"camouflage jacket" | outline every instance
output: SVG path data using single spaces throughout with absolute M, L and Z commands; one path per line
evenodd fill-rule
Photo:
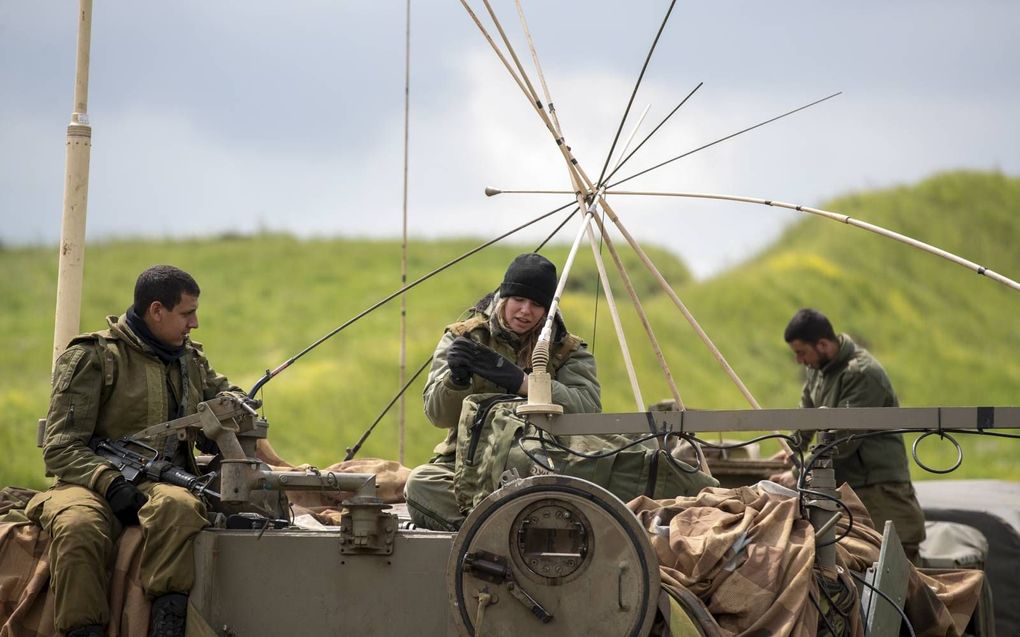
M 809 370 L 800 402 L 801 408 L 897 407 L 899 403 L 888 376 L 878 361 L 866 350 L 857 346 L 848 335 L 843 334 L 838 337 L 840 348 L 836 357 L 820 370 Z M 837 482 L 847 481 L 854 488 L 876 484 L 894 482 L 910 482 L 909 469 L 902 435 L 890 434 L 857 440 L 838 446 L 835 464 Z M 841 431 L 837 435 L 844 436 L 853 432 Z
M 84 486 L 103 494 L 119 472 L 113 465 L 93 453 L 88 444 L 93 436 L 115 438 L 133 434 L 147 427 L 172 419 L 170 409 L 181 401 L 181 364 L 165 364 L 131 331 L 123 316 L 108 316 L 109 329 L 75 337 L 58 359 L 53 374 L 52 394 L 46 424 L 43 452 L 46 469 L 60 481 Z M 219 391 L 239 389 L 211 368 L 199 344 L 188 341 L 183 359 L 188 385 L 184 398 L 184 415 L 195 413 L 198 403 L 213 398 Z
M 426 415 L 435 426 L 451 430 L 444 442 L 436 446 L 435 454 L 454 453 L 457 438 L 456 429 L 461 413 L 462 402 L 468 395 L 486 393 L 505 393 L 504 389 L 473 374 L 471 384 L 463 389 L 451 381 L 445 355 L 456 336 L 464 335 L 492 349 L 513 362 L 517 360 L 517 336 L 494 327 L 490 317 L 499 299 L 497 294 L 483 309 L 475 308 L 467 320 L 448 325 L 434 352 L 430 371 L 423 393 Z M 596 413 L 601 411 L 600 387 L 596 374 L 595 359 L 581 339 L 567 332 L 561 318 L 557 315 L 548 369 L 552 379 L 552 401 L 564 407 L 565 413 Z

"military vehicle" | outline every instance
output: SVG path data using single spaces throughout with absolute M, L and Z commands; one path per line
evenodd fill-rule
M 416 635 L 446 637 L 477 635 L 717 635 L 721 630 L 697 598 L 663 594 L 658 556 L 645 527 L 624 503 L 595 483 L 562 475 L 521 476 L 507 471 L 496 489 L 475 506 L 458 532 L 423 531 L 377 497 L 374 475 L 314 470 L 273 470 L 257 457 L 256 449 L 269 432 L 268 424 L 244 399 L 226 396 L 201 404 L 196 415 L 155 425 L 128 440 L 96 448 L 126 472 L 176 482 L 207 499 L 218 517 L 196 540 L 197 581 L 191 596 L 188 635 Z M 692 409 L 611 414 L 563 415 L 552 403 L 543 361 L 536 359 L 528 402 L 517 410 L 531 425 L 557 436 L 612 433 L 697 442 L 692 433 L 792 430 L 917 431 L 944 436 L 963 429 L 993 432 L 1020 427 L 1020 406 L 896 409 L 764 410 L 701 411 Z M 68 167 L 55 344 L 57 350 L 76 333 L 90 130 L 86 118 L 84 83 L 79 81 L 78 106 L 68 131 Z M 555 115 L 545 109 L 513 54 L 501 57 L 554 137 L 570 176 L 572 194 L 584 216 L 559 282 L 557 303 L 581 242 L 596 240 L 592 225 L 604 230 L 597 212 L 607 213 L 655 275 L 659 273 L 605 202 L 606 182 L 589 180 L 563 141 Z M 870 635 L 900 635 L 907 566 L 892 524 L 885 528 L 881 555 L 861 583 L 861 621 Z M 823 434 L 807 466 L 811 487 L 800 494 L 803 507 L 817 531 L 819 569 L 834 569 L 839 501 L 830 458 L 832 438 Z M 302 490 L 347 492 L 338 527 L 307 528 L 290 524 L 285 493 Z M 176 473 L 161 463 L 153 441 L 170 436 L 193 440 L 199 433 L 217 442 L 220 451 L 201 476 Z M 82 0 L 82 40 L 78 54 L 87 60 L 91 0 Z M 977 616 L 970 629 L 980 635 L 995 634 L 990 618 Z M 851 222 L 834 213 L 765 200 L 750 202 L 783 206 Z M 688 319 L 692 319 L 661 274 L 662 287 Z M 978 272 L 1018 289 L 1017 283 L 977 265 Z M 291 364 L 296 357 L 265 376 L 250 394 Z M 609 239 L 606 244 L 627 279 Z M 740 383 L 720 354 L 719 363 Z

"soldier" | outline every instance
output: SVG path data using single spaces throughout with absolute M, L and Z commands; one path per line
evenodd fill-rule
M 458 423 L 464 398 L 481 393 L 503 393 L 528 396 L 528 379 L 524 370 L 531 368 L 531 356 L 555 292 L 557 281 L 555 264 L 539 254 L 527 253 L 517 256 L 510 265 L 497 292 L 487 295 L 472 308 L 467 319 L 447 327 L 435 350 L 429 376 L 423 392 L 426 415 L 435 426 L 451 430 L 445 440 L 434 448 L 435 457 L 429 463 L 413 469 L 404 490 L 411 519 L 420 527 L 438 530 L 457 530 L 464 518 L 453 496 L 453 482 Z M 568 413 L 601 412 L 600 390 L 594 358 L 581 339 L 567 332 L 558 314 L 550 359 L 550 372 L 553 377 L 552 398 Z
M 515 469 L 521 475 L 555 472 L 588 480 L 606 488 L 624 502 L 643 494 L 658 498 L 696 494 L 703 486 L 718 486 L 716 480 L 656 449 L 649 440 L 636 446 L 632 437 L 612 435 L 571 436 L 569 441 L 536 444 L 528 452 L 518 434 L 525 434 L 530 426 L 514 413 L 482 414 L 482 420 L 490 425 L 491 438 L 480 433 L 485 426 L 471 427 L 479 436 L 472 439 L 457 431 L 465 407 L 481 398 L 490 405 L 514 396 L 527 396 L 532 355 L 557 287 L 556 268 L 548 259 L 530 252 L 513 259 L 497 292 L 486 296 L 472 309 L 468 319 L 448 326 L 434 352 L 431 370 L 424 391 L 425 413 L 433 424 L 450 430 L 444 442 L 437 446 L 431 463 L 413 469 L 404 490 L 412 521 L 425 528 L 452 531 L 459 529 L 467 512 L 495 487 L 491 483 L 492 470 Z M 594 357 L 580 338 L 569 333 L 556 313 L 547 369 L 552 377 L 551 399 L 568 413 L 598 413 L 602 407 Z M 457 458 L 457 448 L 468 438 L 471 461 Z
M 836 335 L 830 322 L 821 312 L 811 309 L 800 309 L 786 327 L 784 338 L 799 363 L 808 368 L 800 404 L 801 408 L 897 407 L 898 400 L 885 370 L 868 351 L 858 346 L 845 334 Z M 911 483 L 902 434 L 889 434 L 863 438 L 837 446 L 834 464 L 837 482 L 847 482 L 864 503 L 878 530 L 883 530 L 886 520 L 892 520 L 908 557 L 916 563 L 919 559 L 918 548 L 925 535 L 924 518 Z M 790 485 L 795 482 L 791 471 L 773 478 Z M 845 436 L 853 432 L 845 431 L 837 434 Z
M 188 594 L 194 581 L 193 537 L 207 524 L 205 505 L 183 487 L 145 481 L 133 485 L 110 463 L 96 455 L 88 446 L 93 437 L 119 438 L 164 421 L 195 413 L 197 404 L 224 391 L 241 391 L 211 368 L 198 343 L 190 342 L 189 332 L 198 327 L 199 286 L 189 274 L 173 266 L 159 265 L 143 271 L 136 281 L 133 304 L 124 315 L 108 317 L 109 329 L 75 337 L 56 363 L 44 442 L 44 466 L 58 479 L 50 489 L 32 498 L 26 513 L 50 534 L 51 585 L 55 595 L 55 627 L 70 637 L 102 636 L 109 621 L 107 564 L 116 539 L 125 526 L 140 525 L 144 539 L 140 565 L 141 584 L 152 602 L 150 635 L 161 637 L 184 636 Z M 191 446 L 173 440 L 163 450 L 178 466 L 196 472 Z

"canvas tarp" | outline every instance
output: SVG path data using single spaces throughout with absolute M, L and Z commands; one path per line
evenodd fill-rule
M 710 611 L 722 636 L 759 635 L 806 637 L 815 635 L 819 622 L 819 608 L 827 608 L 814 567 L 815 539 L 809 522 L 800 515 L 796 498 L 766 486 L 731 489 L 710 488 L 693 497 L 666 500 L 634 499 L 628 505 L 645 526 L 660 562 L 660 574 L 665 585 L 685 588 L 699 597 Z M 919 636 L 960 636 L 976 605 L 983 579 L 981 571 L 954 571 L 931 577 L 911 567 L 906 613 Z M 836 546 L 842 586 L 848 591 L 855 587 L 847 571 L 863 572 L 880 558 L 881 534 L 874 529 L 864 507 L 849 488 L 844 486 L 840 494 L 855 518 L 850 534 Z M 864 635 L 854 594 L 852 612 L 847 613 L 849 634 Z M 838 536 L 848 532 L 845 515 L 838 527 Z

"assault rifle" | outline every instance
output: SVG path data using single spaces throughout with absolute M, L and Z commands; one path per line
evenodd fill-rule
M 93 438 L 89 445 L 96 454 L 111 462 L 122 474 L 128 482 L 136 484 L 143 479 L 170 484 L 186 488 L 198 497 L 207 495 L 220 499 L 220 494 L 209 489 L 209 485 L 216 476 L 216 472 L 211 472 L 201 477 L 192 474 L 176 466 L 161 456 L 157 450 L 128 436 L 117 440 L 105 438 Z

